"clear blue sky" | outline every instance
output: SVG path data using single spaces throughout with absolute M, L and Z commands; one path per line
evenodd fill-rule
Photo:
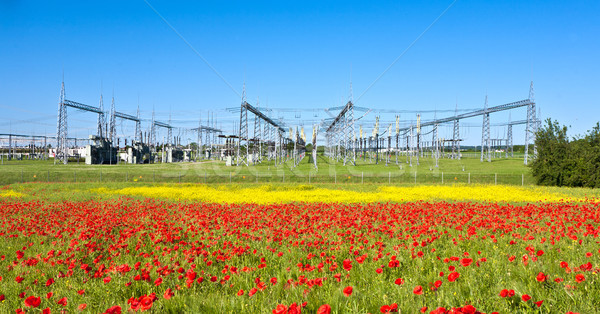
M 134 114 L 139 99 L 143 117 L 149 119 L 154 107 L 158 119 L 166 121 L 171 113 L 174 126 L 195 127 L 200 116 L 212 110 L 223 128 L 230 134 L 236 116 L 224 109 L 239 106 L 242 86 L 245 81 L 249 101 L 273 108 L 304 108 L 298 112 L 272 111 L 274 117 L 284 117 L 288 125 L 303 124 L 308 130 L 311 124 L 327 116 L 324 112 L 305 109 L 338 106 L 348 100 L 350 80 L 353 85 L 355 103 L 363 107 L 392 110 L 446 110 L 482 107 L 487 92 L 490 106 L 527 98 L 530 79 L 534 81 L 537 102 L 543 117 L 552 117 L 572 127 L 572 135 L 590 129 L 600 118 L 598 91 L 600 80 L 600 1 L 458 1 L 363 96 L 357 99 L 394 60 L 450 5 L 452 1 L 387 2 L 351 1 L 304 1 L 240 2 L 208 1 L 183 3 L 147 0 L 234 88 L 235 92 L 143 1 L 30 1 L 2 0 L 0 4 L 0 133 L 55 134 L 57 105 L 63 68 L 67 98 L 96 106 L 102 93 L 108 110 L 113 90 L 118 111 Z M 95 115 L 69 110 L 70 135 L 85 137 L 95 132 Z M 467 140 L 474 144 L 480 141 L 480 118 L 464 121 Z M 119 135 L 131 137 L 133 125 L 119 121 Z M 507 114 L 492 115 L 492 123 L 508 121 Z M 369 130 L 375 115 L 370 114 L 360 122 Z M 512 113 L 512 120 L 525 119 L 524 109 Z M 492 129 L 492 137 L 503 137 L 504 127 Z M 402 113 L 401 120 L 414 120 L 417 113 Z M 515 130 L 515 143 L 523 143 L 522 131 Z M 385 123 L 394 121 L 394 114 L 381 114 Z M 450 137 L 449 127 L 443 127 L 441 136 Z M 441 112 L 436 115 L 441 118 L 451 113 Z

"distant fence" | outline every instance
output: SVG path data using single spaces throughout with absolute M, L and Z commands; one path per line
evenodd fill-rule
M 446 173 L 442 172 L 428 173 L 397 172 L 379 173 L 369 173 L 365 172 L 349 174 L 327 173 L 326 169 L 319 173 L 297 173 L 286 171 L 280 171 L 245 173 L 228 172 L 218 174 L 193 170 L 186 170 L 126 171 L 120 171 L 109 169 L 81 169 L 59 170 L 11 170 L 1 169 L 0 174 L 0 184 L 5 185 L 9 184 L 35 182 L 62 182 L 66 183 L 93 182 L 133 182 L 156 183 L 207 183 L 211 184 L 278 183 L 329 184 L 451 184 L 457 183 L 466 184 L 487 184 L 530 185 L 534 183 L 530 175 L 516 174 L 487 174 L 462 172 L 456 173 Z

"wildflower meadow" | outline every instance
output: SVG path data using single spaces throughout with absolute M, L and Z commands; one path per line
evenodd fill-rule
M 226 202 L 218 197 L 236 191 L 234 187 L 208 187 L 200 185 L 179 187 L 181 195 L 200 195 L 214 189 L 214 199 L 175 201 L 135 193 L 164 193 L 175 195 L 176 186 L 157 186 L 139 190 L 90 188 L 98 195 L 117 194 L 108 199 L 77 201 L 50 201 L 22 197 L 28 191 L 4 191 L 0 200 L 0 311 L 4 313 L 122 313 L 144 311 L 159 313 L 393 313 L 513 313 L 593 313 L 600 307 L 598 274 L 600 265 L 600 204 L 592 198 L 573 197 L 536 189 L 478 187 L 496 201 L 450 200 L 460 192 L 449 187 L 430 192 L 449 200 L 417 201 L 410 196 L 419 190 L 406 190 L 407 201 L 394 201 L 402 187 L 391 187 L 373 192 L 341 191 L 331 190 L 332 200 L 320 198 L 313 202 L 268 202 L 270 196 L 309 193 L 310 189 L 301 187 L 268 192 L 269 188 L 237 188 L 239 194 L 254 193 L 262 202 Z M 369 195 L 388 192 L 391 201 L 372 202 Z M 326 192 L 327 188 L 318 188 L 315 195 Z M 500 201 L 503 190 L 508 201 Z M 474 190 L 470 195 L 485 195 Z

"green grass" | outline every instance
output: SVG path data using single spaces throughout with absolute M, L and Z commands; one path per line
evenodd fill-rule
M 135 165 L 121 163 L 117 165 L 85 165 L 84 163 L 54 164 L 52 160 L 44 161 L 5 161 L 0 167 L 0 184 L 9 184 L 31 182 L 93 182 L 202 183 L 276 183 L 281 182 L 351 184 L 376 183 L 383 184 L 402 184 L 415 183 L 415 173 L 417 183 L 437 184 L 458 183 L 469 183 L 527 185 L 534 183 L 529 168 L 523 165 L 523 160 L 519 158 L 510 158 L 494 159 L 490 162 L 480 162 L 479 158 L 464 158 L 460 160 L 439 159 L 439 167 L 435 167 L 435 160 L 429 157 L 420 158 L 419 166 L 413 157 L 412 167 L 406 161 L 406 156 L 399 156 L 397 165 L 394 157 L 387 167 L 384 160 L 376 164 L 358 158 L 356 166 L 331 161 L 321 154 L 318 158 L 318 170 L 314 169 L 307 156 L 296 168 L 290 161 L 282 165 L 277 165 L 269 160 L 257 165 L 228 167 L 222 161 L 210 161 L 182 163 Z

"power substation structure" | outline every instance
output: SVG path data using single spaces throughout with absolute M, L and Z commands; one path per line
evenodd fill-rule
M 84 111 L 92 112 L 98 114 L 98 125 L 97 138 L 102 141 L 107 141 L 104 146 L 113 146 L 112 142 L 108 141 L 103 134 L 103 128 L 105 124 L 105 117 L 103 109 L 103 101 L 101 95 L 100 102 L 100 107 L 95 107 L 66 99 L 64 82 L 62 82 L 58 108 L 57 135 L 57 143 L 54 164 L 58 161 L 62 162 L 63 164 L 67 164 L 69 155 L 68 152 L 69 147 L 68 142 L 67 106 L 69 107 Z
M 215 138 L 220 136 L 224 132 L 221 130 L 213 127 L 200 125 L 200 126 L 191 130 L 197 132 L 197 153 L 196 160 L 205 159 L 209 159 L 213 158 L 213 153 L 215 149 Z M 229 150 L 225 149 L 224 155 L 228 156 L 228 151 Z M 202 139 L 203 135 L 205 135 L 205 140 Z
M 284 137 L 285 129 L 279 124 L 263 113 L 257 108 L 249 104 L 246 100 L 244 90 L 240 111 L 240 119 L 237 146 L 236 163 L 238 166 L 242 164 L 247 165 L 256 164 L 261 162 L 263 157 L 263 145 L 266 144 L 267 148 L 267 156 L 269 160 L 275 160 L 275 164 L 283 163 L 286 157 L 286 153 L 288 141 Z M 249 138 L 248 112 L 254 115 L 254 136 Z M 263 123 L 265 128 L 260 128 Z
M 536 105 L 534 98 L 533 82 L 531 82 L 528 98 L 523 100 L 490 107 L 488 107 L 487 95 L 484 104 L 484 108 L 460 114 L 457 109 L 455 115 L 444 118 L 421 122 L 420 115 L 417 115 L 417 122 L 404 127 L 399 127 L 399 116 L 396 116 L 396 133 L 392 135 L 392 124 L 381 134 L 379 134 L 379 117 L 376 118 L 372 136 L 365 139 L 363 130 L 361 125 L 359 139 L 357 141 L 354 134 L 354 106 L 350 100 L 329 126 L 325 135 L 327 144 L 326 153 L 330 158 L 339 161 L 355 163 L 356 149 L 360 151 L 365 161 L 367 157 L 372 162 L 378 163 L 380 153 L 386 153 L 386 166 L 391 162 L 391 155 L 395 149 L 397 164 L 399 152 L 406 154 L 406 162 L 412 166 L 413 157 L 419 165 L 419 158 L 425 156 L 426 152 L 431 152 L 431 157 L 435 158 L 437 167 L 437 160 L 442 156 L 441 151 L 447 143 L 451 143 L 452 149 L 449 157 L 455 159 L 461 159 L 460 146 L 460 120 L 482 116 L 482 130 L 480 160 L 490 162 L 493 154 L 492 147 L 501 147 L 504 140 L 505 142 L 507 158 L 509 149 L 512 157 L 512 126 L 526 124 L 524 164 L 527 165 L 532 156 L 538 155 L 535 145 L 535 135 L 539 126 L 540 122 L 536 116 Z M 526 119 L 502 124 L 508 127 L 506 139 L 492 139 L 490 133 L 490 114 L 498 112 L 516 109 L 522 107 L 527 107 L 527 114 Z M 452 139 L 439 138 L 439 125 L 453 123 Z M 431 135 L 431 141 L 424 140 L 424 135 Z M 392 140 L 395 136 L 395 148 L 393 148 Z M 533 143 L 533 155 L 529 150 Z M 425 128 L 432 128 L 426 132 L 421 131 Z M 402 149 L 400 138 L 404 139 Z
M 327 146 L 327 154 L 330 159 L 334 159 L 337 161 L 342 161 L 345 166 L 349 161 L 352 165 L 356 165 L 356 144 L 354 130 L 354 105 L 350 99 L 340 112 L 333 120 L 326 130 L 325 135 Z

